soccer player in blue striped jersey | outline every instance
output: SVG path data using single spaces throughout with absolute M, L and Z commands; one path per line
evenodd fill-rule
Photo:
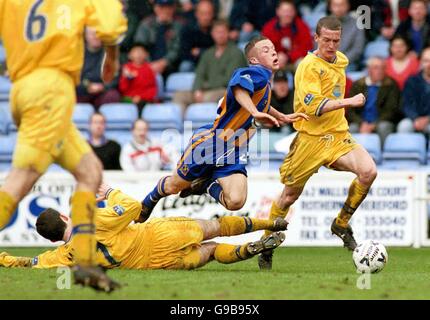
M 272 42 L 264 37 L 257 37 L 249 42 L 244 51 L 250 65 L 245 68 L 237 69 L 232 76 L 225 94 L 219 104 L 218 115 L 213 124 L 206 125 L 195 131 L 172 176 L 162 177 L 155 188 L 146 197 L 142 203 L 144 212 L 149 216 L 153 209 L 160 199 L 169 195 L 180 193 L 184 197 L 191 194 L 200 194 L 207 192 L 218 202 L 230 210 L 240 210 L 245 203 L 247 195 L 247 172 L 245 167 L 247 160 L 248 143 L 256 131 L 256 125 L 267 126 L 279 126 L 309 118 L 300 112 L 288 115 L 282 113 L 270 106 L 272 72 L 279 69 L 278 55 Z

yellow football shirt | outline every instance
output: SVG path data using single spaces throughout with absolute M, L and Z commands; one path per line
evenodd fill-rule
M 3 41 L 5 47 L 7 59 L 7 65 L 11 80 L 15 81 L 39 68 L 54 68 L 64 71 L 72 76 L 76 84 L 79 82 L 81 68 L 83 64 L 84 52 L 84 30 L 85 26 L 94 28 L 97 35 L 105 45 L 115 45 L 121 41 L 127 29 L 127 22 L 122 10 L 122 5 L 119 0 L 0 0 L 0 37 Z
M 321 109 L 329 100 L 344 99 L 346 82 L 345 69 L 348 64 L 348 59 L 344 54 L 338 51 L 337 57 L 332 64 L 319 57 L 313 53 L 309 53 L 298 66 L 295 77 L 294 111 L 305 113 L 310 116 L 310 121 L 299 121 L 294 124 L 294 128 L 299 132 L 304 132 L 311 135 L 324 135 L 331 132 L 340 132 L 348 130 L 348 124 L 345 115 L 345 110 L 341 109 L 326 113 L 320 114 Z

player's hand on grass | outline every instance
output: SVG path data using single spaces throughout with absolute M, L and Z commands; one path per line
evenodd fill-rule
M 113 189 L 108 185 L 102 182 L 97 192 L 97 196 L 96 201 L 99 202 L 106 200 L 107 198 L 108 193 Z
M 350 107 L 361 107 L 365 105 L 366 100 L 365 96 L 361 93 L 354 96 L 349 99 L 350 104 L 349 102 Z
M 281 125 L 292 123 L 302 120 L 306 120 L 307 121 L 309 120 L 309 116 L 303 113 L 293 113 L 291 114 L 283 114 L 282 118 L 280 119 L 278 119 Z
M 253 116 L 255 120 L 255 123 L 257 123 L 265 127 L 274 127 L 272 126 L 280 127 L 280 124 L 278 120 L 274 117 L 273 116 L 263 112 L 256 112 Z

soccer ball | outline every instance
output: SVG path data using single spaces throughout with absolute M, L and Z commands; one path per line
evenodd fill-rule
M 375 273 L 379 272 L 383 269 L 386 264 L 388 259 L 388 255 L 385 247 L 380 243 L 376 242 L 372 240 L 366 240 L 359 244 L 353 252 L 353 261 L 358 273 Z

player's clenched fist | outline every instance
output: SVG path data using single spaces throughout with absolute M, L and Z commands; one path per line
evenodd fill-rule
M 350 106 L 353 107 L 361 107 L 365 105 L 366 100 L 365 96 L 361 93 L 356 95 L 351 98 L 350 99 Z

